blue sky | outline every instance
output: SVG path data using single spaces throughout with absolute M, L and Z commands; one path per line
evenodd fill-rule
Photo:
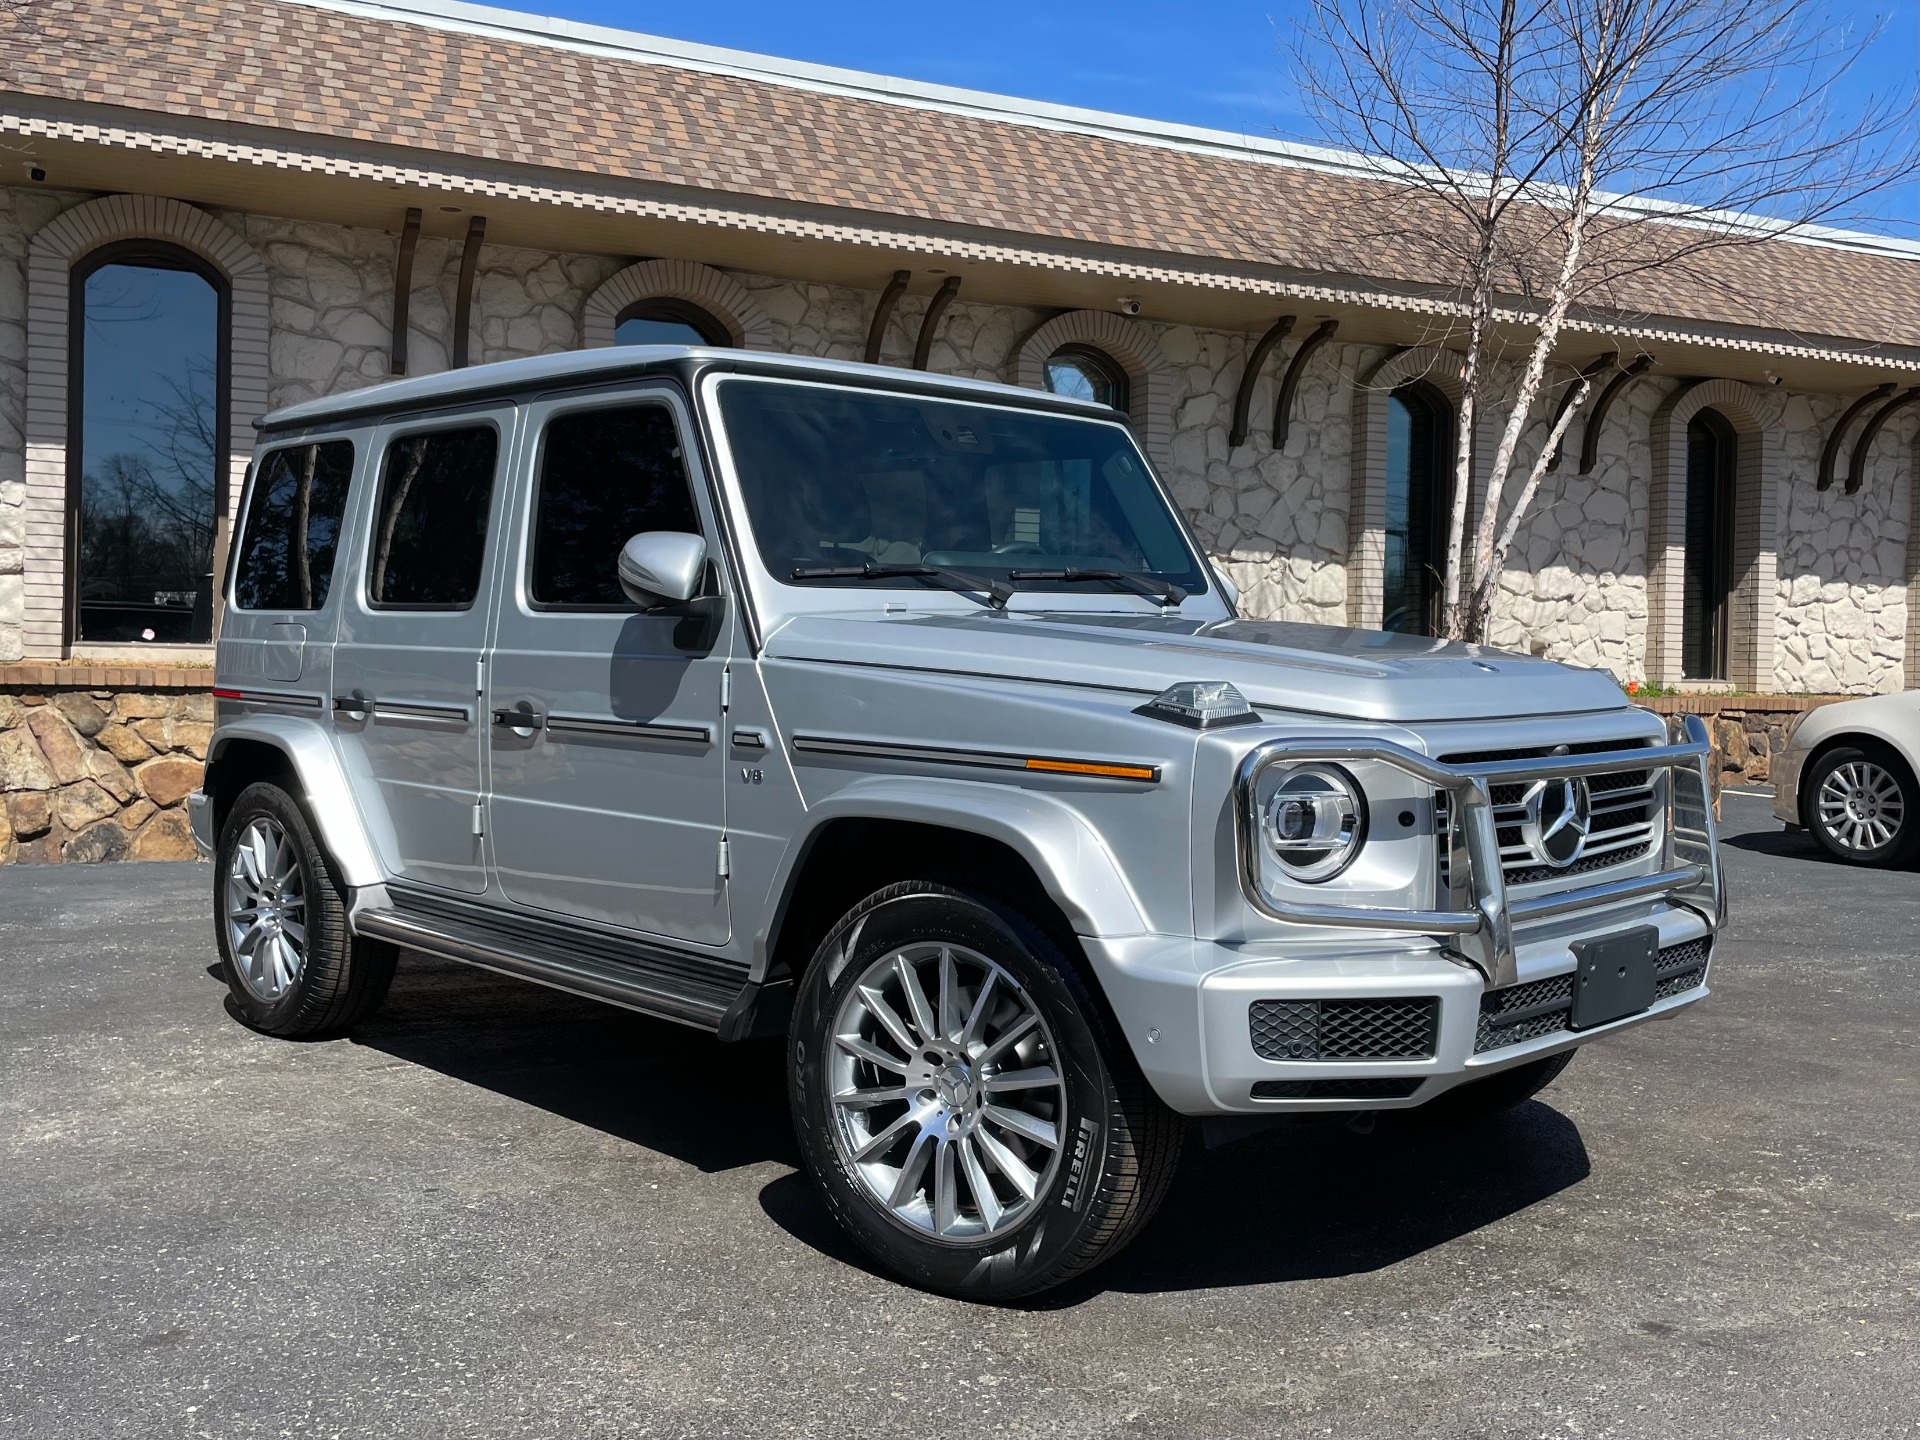
M 1275 138 L 1313 140 L 1310 123 L 1297 107 L 1283 49 L 1297 0 L 1209 0 L 1205 3 L 1123 0 L 1070 4 L 1057 0 L 975 0 L 965 7 L 902 4 L 897 0 L 842 0 L 838 3 L 750 0 L 700 5 L 630 4 L 615 0 L 522 0 L 511 8 L 819 63 Z M 1869 29 L 1883 19 L 1888 26 L 1873 48 L 1863 83 L 1916 108 L 1916 70 L 1920 68 L 1920 0 L 1833 0 L 1833 23 Z M 1885 196 L 1876 208 L 1874 228 L 1910 237 L 1920 232 L 1920 188 L 1911 183 Z

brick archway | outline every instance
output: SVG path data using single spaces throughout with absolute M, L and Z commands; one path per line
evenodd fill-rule
M 1753 390 L 1742 382 L 1713 378 L 1683 386 L 1663 402 L 1652 416 L 1648 538 L 1649 594 L 1647 674 L 1655 682 L 1672 685 L 1682 680 L 1682 658 L 1688 422 L 1707 408 L 1721 416 L 1736 434 L 1731 592 L 1728 608 L 1728 682 L 1738 689 L 1767 691 L 1773 687 L 1777 593 L 1776 509 L 1777 447 L 1769 436 Z
M 1361 628 L 1379 628 L 1383 619 L 1386 535 L 1387 400 L 1395 389 L 1418 380 L 1435 388 L 1451 405 L 1456 426 L 1464 397 L 1464 355 L 1437 347 L 1423 346 L 1399 351 L 1382 360 L 1358 380 L 1354 397 L 1354 421 L 1349 503 L 1349 551 L 1346 564 L 1347 624 Z M 1484 409 L 1476 412 L 1470 477 L 1476 492 L 1469 496 L 1469 526 L 1478 514 L 1478 487 L 1492 460 Z M 1463 587 L 1471 582 L 1471 575 L 1462 576 Z
M 727 331 L 733 346 L 763 350 L 773 349 L 773 327 L 763 308 L 742 285 L 717 269 L 692 261 L 655 259 L 631 265 L 613 275 L 584 301 L 582 321 L 583 340 L 588 349 L 614 346 L 619 314 L 638 301 L 649 299 L 677 299 L 693 305 L 712 315 Z
M 1045 389 L 1045 362 L 1065 345 L 1086 345 L 1108 355 L 1127 375 L 1130 394 L 1129 417 L 1153 461 L 1164 470 L 1171 466 L 1172 425 L 1169 366 L 1152 330 L 1137 321 L 1102 311 L 1069 311 L 1042 324 L 1019 346 L 1014 359 L 1014 383 L 1030 388 Z
M 214 215 L 170 198 L 124 194 L 86 201 L 61 213 L 31 239 L 27 258 L 28 358 L 25 437 L 27 562 L 22 643 L 29 658 L 59 658 L 65 645 L 68 483 L 69 281 L 74 265 L 102 246 L 128 240 L 162 241 L 186 249 L 224 274 L 230 289 L 227 517 L 231 518 L 253 443 L 254 423 L 267 409 L 268 349 L 268 283 L 265 265 L 245 239 Z M 224 566 L 224 524 L 215 554 L 216 575 Z

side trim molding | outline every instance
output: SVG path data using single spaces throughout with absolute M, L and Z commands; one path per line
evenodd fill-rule
M 714 734 L 711 726 L 627 720 L 550 713 L 544 726 L 550 733 L 586 735 L 658 741 L 704 746 L 713 744 Z
M 795 735 L 791 746 L 796 753 L 848 756 L 928 764 L 1015 771 L 1026 773 L 1043 772 L 1158 784 L 1162 769 L 1155 764 L 1058 756 L 1031 756 L 1004 752 L 926 746 L 821 735 Z

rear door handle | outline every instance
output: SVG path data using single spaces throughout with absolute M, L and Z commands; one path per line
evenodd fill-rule
M 498 707 L 492 710 L 492 721 L 495 726 L 529 734 L 546 728 L 546 715 L 544 709 L 535 702 L 522 701 L 512 707 Z

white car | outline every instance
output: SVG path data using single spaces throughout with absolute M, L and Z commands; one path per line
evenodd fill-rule
M 1804 827 L 1835 858 L 1857 865 L 1896 866 L 1911 862 L 1920 851 L 1920 711 L 1920 692 L 1909 691 L 1823 706 L 1806 714 L 1790 735 L 1786 750 L 1773 764 L 1775 815 L 1791 826 Z

